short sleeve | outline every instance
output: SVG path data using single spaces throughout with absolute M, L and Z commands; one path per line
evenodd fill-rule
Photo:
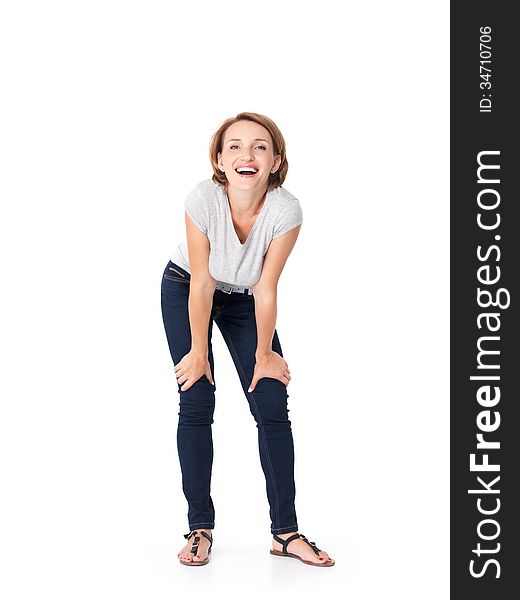
M 185 202 L 185 209 L 190 218 L 193 222 L 206 236 L 208 232 L 208 224 L 207 205 L 204 196 L 198 187 L 195 187 L 187 196 Z
M 303 223 L 303 215 L 300 203 L 294 196 L 290 201 L 288 201 L 281 211 L 279 216 L 275 223 L 273 235 L 273 239 L 280 236 L 299 225 Z

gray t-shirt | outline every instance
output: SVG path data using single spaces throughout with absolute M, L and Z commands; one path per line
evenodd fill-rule
M 207 179 L 196 185 L 185 199 L 185 210 L 196 226 L 208 236 L 210 242 L 209 271 L 211 275 L 217 282 L 240 287 L 252 287 L 260 277 L 264 258 L 271 240 L 280 236 L 303 222 L 302 210 L 298 199 L 281 186 L 267 192 L 264 203 L 244 244 L 240 242 L 233 225 L 230 208 L 225 188 L 211 179 Z M 177 248 L 171 260 L 190 273 L 186 239 L 184 239 Z

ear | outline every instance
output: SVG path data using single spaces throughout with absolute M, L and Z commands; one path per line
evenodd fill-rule
M 278 154 L 276 157 L 275 161 L 271 170 L 272 171 L 276 172 L 278 169 L 281 163 L 281 155 Z

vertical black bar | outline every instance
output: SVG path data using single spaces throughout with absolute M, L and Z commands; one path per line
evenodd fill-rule
M 517 345 L 520 265 L 520 222 L 513 217 L 519 212 L 520 196 L 517 187 L 517 175 L 520 171 L 518 128 L 518 99 L 514 92 L 518 79 L 518 26 L 512 12 L 516 3 L 500 1 L 451 3 L 451 597 L 496 600 L 520 597 L 519 530 L 520 418 L 516 376 L 520 371 L 520 352 Z M 484 470 L 485 460 L 497 470 Z M 489 166 L 481 169 L 479 182 L 479 153 L 481 163 Z M 478 470 L 471 470 L 471 454 Z M 485 306 L 491 299 L 496 305 Z

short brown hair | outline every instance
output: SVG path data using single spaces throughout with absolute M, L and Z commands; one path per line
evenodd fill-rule
M 226 187 L 228 182 L 225 173 L 220 170 L 218 166 L 218 153 L 222 151 L 222 145 L 225 133 L 229 126 L 236 122 L 244 120 L 253 121 L 263 126 L 269 131 L 273 144 L 274 157 L 279 154 L 281 158 L 280 166 L 275 173 L 271 173 L 268 180 L 268 191 L 282 185 L 285 179 L 288 169 L 288 163 L 286 155 L 286 146 L 285 141 L 281 132 L 277 125 L 269 118 L 261 114 L 250 112 L 243 112 L 224 121 L 213 135 L 210 144 L 210 160 L 213 170 L 212 180 Z

